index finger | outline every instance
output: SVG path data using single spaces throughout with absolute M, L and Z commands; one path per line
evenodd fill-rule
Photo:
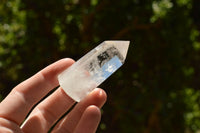
M 71 59 L 62 59 L 50 65 L 33 76 L 20 84 L 14 88 L 11 92 L 0 104 L 0 117 L 10 120 L 18 124 L 18 125 L 22 123 L 28 113 L 33 106 L 35 104 L 51 90 L 56 87 L 58 86 L 58 84 L 57 75 L 74 63 L 75 62 Z

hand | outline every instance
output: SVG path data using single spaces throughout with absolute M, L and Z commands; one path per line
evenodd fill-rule
M 41 101 L 41 99 L 46 95 L 54 88 L 58 85 L 57 75 L 64 70 L 74 63 L 74 61 L 70 59 L 62 59 L 52 64 L 39 72 L 30 78 L 20 84 L 14 88 L 11 92 L 0 104 L 0 132 L 6 133 L 9 132 L 21 133 L 25 132 L 30 133 L 44 133 L 49 131 L 59 118 L 75 104 L 75 101 L 68 96 L 63 90 L 64 89 L 59 88 L 49 96 Z M 96 89 L 87 96 L 87 97 L 80 102 L 76 104 L 74 108 L 56 124 L 52 131 L 54 133 L 63 133 L 61 132 L 70 133 L 94 133 L 96 130 L 100 121 L 101 114 L 100 109 L 106 101 L 106 93 L 101 89 Z M 31 113 L 28 115 L 29 112 Z M 31 112 L 30 111 L 33 108 Z

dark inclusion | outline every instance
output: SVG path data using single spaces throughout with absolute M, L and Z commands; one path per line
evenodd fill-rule
M 92 60 L 88 66 L 90 71 L 94 71 L 96 67 L 97 64 L 100 68 L 111 59 L 115 56 L 117 56 L 123 64 L 124 59 L 123 58 L 123 57 L 117 49 L 113 46 L 110 47 L 98 55 L 96 59 Z
M 121 60 L 119 61 L 123 62 L 123 57 L 117 49 L 113 46 L 111 47 L 110 47 L 103 52 L 101 53 L 97 56 L 98 64 L 101 68 L 106 62 L 107 62 L 115 56 L 116 56 Z
M 123 64 L 124 59 L 123 57 L 117 49 L 113 46 L 112 46 L 110 47 L 98 55 L 96 59 L 92 60 L 88 65 L 87 67 L 89 68 L 88 70 L 92 72 L 93 71 L 95 71 L 95 69 L 98 65 L 101 69 L 102 66 L 115 56 L 117 56 Z

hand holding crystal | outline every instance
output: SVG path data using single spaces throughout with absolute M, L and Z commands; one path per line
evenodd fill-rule
M 33 76 L 15 87 L 10 93 L 0 104 L 0 132 L 12 132 L 21 133 L 25 132 L 30 133 L 44 133 L 49 131 L 56 122 L 55 126 L 52 130 L 53 133 L 60 133 L 64 132 L 71 133 L 82 133 L 83 131 L 87 133 L 94 133 L 96 130 L 100 120 L 101 115 L 100 110 L 106 100 L 106 93 L 101 89 L 95 89 L 86 97 L 78 103 L 75 106 L 68 114 L 60 119 L 75 103 L 75 101 L 65 93 L 63 89 L 60 87 L 50 95 L 44 99 L 41 99 L 44 97 L 53 89 L 59 85 L 57 78 L 58 74 L 72 65 L 74 61 L 70 59 L 62 59 L 50 65 Z

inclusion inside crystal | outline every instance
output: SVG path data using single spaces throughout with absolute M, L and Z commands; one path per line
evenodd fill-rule
M 117 70 L 120 66 L 121 67 L 125 60 L 128 48 L 129 42 L 127 41 L 105 41 L 80 59 L 69 68 L 63 72 L 58 76 L 58 78 L 60 85 L 68 95 L 78 102 L 88 95 L 92 90 L 98 86 Z
M 92 76 L 92 78 L 97 84 L 98 85 L 100 84 L 106 79 L 120 67 L 123 63 L 122 64 L 123 58 L 122 56 L 116 48 L 112 46 L 113 47 L 110 47 L 101 53 L 95 58 L 90 62 L 88 70 Z

